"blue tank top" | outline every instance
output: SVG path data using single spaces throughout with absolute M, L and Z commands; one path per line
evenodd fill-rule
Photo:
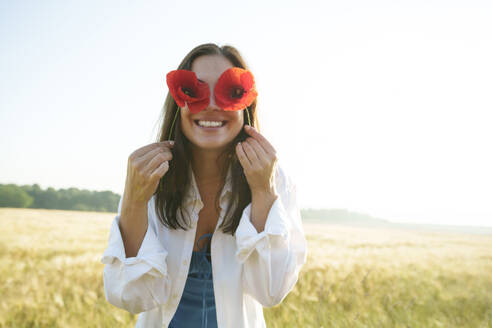
M 188 275 L 183 294 L 175 314 L 168 327 L 171 328 L 194 328 L 198 327 L 205 328 L 216 328 L 217 324 L 213 284 L 210 247 L 210 241 L 208 241 L 206 246 L 201 249 L 198 244 L 201 239 L 208 236 L 212 237 L 212 232 L 201 236 L 197 242 L 197 247 L 200 251 L 193 251 Z

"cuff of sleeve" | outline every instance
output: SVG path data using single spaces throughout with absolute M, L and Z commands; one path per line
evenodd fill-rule
M 167 275 L 167 267 L 166 262 L 167 252 L 159 242 L 155 233 L 149 224 L 145 235 L 136 257 L 126 257 L 124 246 L 119 227 L 119 221 L 120 217 L 118 214 L 113 221 L 110 232 L 108 246 L 101 259 L 101 262 L 105 264 L 112 264 L 115 260 L 119 260 L 125 266 L 142 266 L 146 268 L 152 276 L 162 277 Z
M 251 203 L 247 205 L 243 212 L 241 219 L 235 234 L 237 250 L 235 255 L 240 263 L 244 263 L 251 253 L 256 249 L 261 250 L 268 241 L 268 235 L 275 235 L 287 240 L 289 239 L 290 223 L 288 219 L 286 211 L 279 197 L 276 198 L 268 214 L 264 229 L 262 232 L 258 233 L 251 221 Z

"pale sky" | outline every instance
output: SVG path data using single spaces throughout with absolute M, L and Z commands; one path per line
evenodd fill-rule
M 37 183 L 43 188 L 77 188 L 123 192 L 128 155 L 136 149 L 155 141 L 159 117 L 167 91 L 165 73 L 176 68 L 184 56 L 197 45 L 208 42 L 234 45 L 242 53 L 255 77 L 262 133 L 277 150 L 280 163 L 297 184 L 299 205 L 304 208 L 345 208 L 393 221 L 425 223 L 492 226 L 492 59 L 492 6 L 490 1 L 263 1 L 0 1 L 0 183 L 30 184 Z

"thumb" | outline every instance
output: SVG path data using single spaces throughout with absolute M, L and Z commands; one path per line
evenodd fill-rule
M 159 143 L 165 146 L 172 147 L 174 146 L 174 141 L 172 140 L 167 140 L 166 141 L 162 141 Z

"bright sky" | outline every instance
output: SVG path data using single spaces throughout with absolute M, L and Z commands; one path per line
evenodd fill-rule
M 204 43 L 231 44 L 240 50 L 254 74 L 258 91 L 258 107 L 263 135 L 276 147 L 280 162 L 296 183 L 300 207 L 344 208 L 395 221 L 492 226 L 492 96 L 492 7 L 490 1 L 420 1 L 246 1 L 0 1 L 0 183 L 39 184 L 43 187 L 123 191 L 129 153 L 155 140 L 159 115 L 168 90 L 164 78 L 194 46 Z

